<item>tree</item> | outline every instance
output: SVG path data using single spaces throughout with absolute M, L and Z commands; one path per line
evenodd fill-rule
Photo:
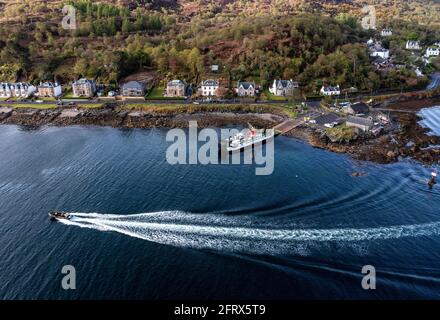
M 219 97 L 220 98 L 225 98 L 228 93 L 228 89 L 222 86 L 219 86 L 215 92 L 215 96 Z
M 122 33 L 127 34 L 131 31 L 131 24 L 129 20 L 129 18 L 125 17 L 122 22 L 122 24 L 121 29 Z

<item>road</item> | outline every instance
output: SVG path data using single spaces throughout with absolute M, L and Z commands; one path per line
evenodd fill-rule
M 168 104 L 175 105 L 189 105 L 194 103 L 197 104 L 253 104 L 282 105 L 289 102 L 286 100 L 244 100 L 234 99 L 222 100 L 213 102 L 205 101 L 183 100 L 155 100 L 135 101 L 110 101 L 84 100 L 64 99 L 64 106 L 69 106 L 68 103 L 74 101 L 75 105 L 88 104 L 95 104 L 114 103 L 118 104 L 122 103 L 129 104 L 140 104 L 140 103 L 160 105 Z M 40 104 L 57 104 L 59 101 L 44 101 L 43 103 L 39 103 L 34 101 L 0 101 L 0 105 L 6 106 L 9 105 L 13 106 L 15 104 L 25 105 L 29 104 L 31 106 Z M 440 71 L 431 75 L 431 81 L 425 90 L 411 91 L 412 93 L 423 92 L 427 90 L 433 90 L 440 86 Z M 393 93 L 389 92 L 384 92 L 369 94 L 358 94 L 359 98 L 383 95 L 398 94 L 394 90 Z M 318 108 L 321 100 L 307 100 L 309 101 L 303 101 L 311 108 Z
M 431 81 L 429 85 L 427 86 L 427 90 L 433 90 L 440 86 L 440 72 L 438 72 L 431 75 Z

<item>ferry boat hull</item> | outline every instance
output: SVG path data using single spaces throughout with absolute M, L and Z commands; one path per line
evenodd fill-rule
M 220 149 L 226 151 L 230 153 L 239 152 L 243 151 L 247 148 L 252 148 L 256 145 L 261 144 L 261 145 L 265 144 L 276 136 L 273 130 L 268 131 L 268 129 L 267 134 L 257 136 L 253 138 L 249 138 L 239 142 L 235 140 L 231 142 L 231 138 L 224 140 L 223 139 L 220 143 Z

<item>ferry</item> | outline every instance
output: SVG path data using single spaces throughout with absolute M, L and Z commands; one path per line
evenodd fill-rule
M 59 211 L 52 211 L 48 214 L 51 220 L 60 220 L 65 219 L 63 220 L 68 220 L 72 217 L 71 216 L 69 213 Z
M 249 129 L 246 133 L 241 132 L 228 138 L 228 139 L 222 141 L 222 147 L 226 149 L 229 152 L 241 151 L 247 147 L 252 146 L 258 143 L 264 143 L 275 136 L 275 133 L 273 129 L 256 129 L 249 124 Z

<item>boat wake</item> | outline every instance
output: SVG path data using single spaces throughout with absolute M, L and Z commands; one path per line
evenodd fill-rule
M 396 239 L 406 237 L 414 237 L 440 235 L 440 222 L 435 222 L 422 224 L 369 228 L 307 229 L 276 223 L 261 223 L 258 218 L 245 218 L 241 217 L 207 214 L 194 214 L 175 211 L 127 215 L 118 215 L 89 213 L 70 213 L 72 216 L 71 220 L 60 220 L 64 224 L 71 225 L 103 231 L 112 231 L 141 239 L 163 244 L 198 249 L 209 249 L 234 252 L 243 252 L 265 254 L 295 253 L 302 243 L 318 242 L 316 243 L 329 242 L 346 243 L 364 241 Z

